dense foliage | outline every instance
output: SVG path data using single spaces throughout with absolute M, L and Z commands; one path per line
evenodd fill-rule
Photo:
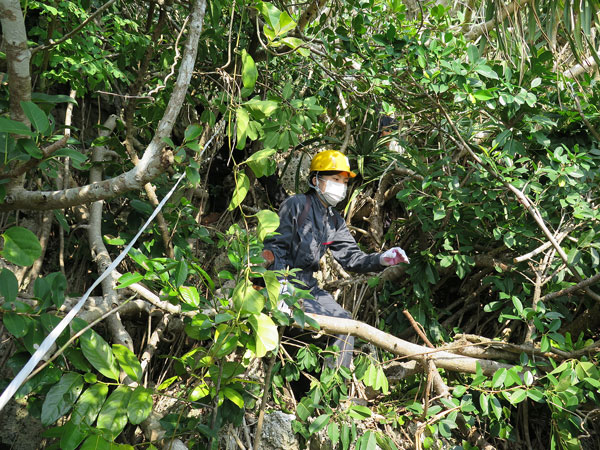
M 154 448 L 178 438 L 191 448 L 225 448 L 233 435 L 241 447 L 257 445 L 265 408 L 295 413 L 292 427 L 301 445 L 328 440 L 333 448 L 541 448 L 571 449 L 599 447 L 600 371 L 598 367 L 600 295 L 595 292 L 600 260 L 599 165 L 596 3 L 521 2 L 521 7 L 473 1 L 469 5 L 388 1 L 315 2 L 303 5 L 255 1 L 133 2 L 84 0 L 49 2 L 2 0 L 4 80 L 0 97 L 0 202 L 3 244 L 0 289 L 2 391 L 90 285 L 123 250 L 179 177 L 183 183 L 112 274 L 94 291 L 81 317 L 75 318 L 16 396 L 45 428 L 48 448 Z M 410 255 L 411 264 L 364 277 L 350 277 L 326 256 L 321 281 L 358 321 L 400 338 L 437 347 L 418 354 L 378 349 L 367 343 L 356 351 L 353 372 L 322 365 L 330 350 L 291 327 L 328 330 L 298 307 L 308 293 L 299 289 L 283 299 L 295 310 L 291 318 L 278 311 L 280 273 L 263 268 L 262 242 L 278 225 L 276 210 L 284 195 L 303 190 L 309 158 L 322 148 L 342 148 L 358 171 L 343 213 L 365 252 L 400 246 Z M 440 350 L 477 359 L 476 369 L 439 369 L 434 355 Z M 22 11 L 26 40 L 20 47 L 10 25 L 14 5 Z M 19 79 L 16 52 L 31 48 L 30 74 Z

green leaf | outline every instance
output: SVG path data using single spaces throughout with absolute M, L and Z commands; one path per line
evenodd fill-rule
M 279 298 L 280 284 L 275 273 L 270 271 L 268 271 L 263 274 L 263 278 L 265 282 L 267 292 L 270 306 L 270 309 L 275 309 Z
M 238 207 L 245 198 L 249 190 L 250 186 L 250 181 L 246 174 L 242 172 L 238 172 L 236 180 L 236 187 L 231 201 L 228 207 L 228 210 L 231 211 Z
M 228 399 L 241 409 L 244 407 L 244 400 L 241 394 L 236 390 L 230 387 L 224 387 L 223 389 L 223 393 L 227 399 Z
M 360 405 L 352 405 L 348 410 L 347 412 L 349 416 L 355 419 L 362 420 L 371 417 L 371 411 L 368 407 Z
M 497 397 L 492 396 L 491 398 L 490 396 L 490 405 L 494 414 L 498 420 L 500 420 L 502 416 L 502 408 L 500 403 Z
M 75 450 L 88 434 L 87 430 L 80 425 L 74 423 L 71 419 L 64 425 L 60 429 L 61 434 L 60 439 L 60 450 Z
M 79 338 L 82 351 L 87 360 L 91 363 L 93 367 L 103 375 L 114 380 L 119 380 L 119 370 L 113 353 L 107 342 L 97 333 L 93 330 L 89 329 Z
M 277 327 L 269 316 L 262 313 L 258 315 L 253 315 L 248 318 L 249 322 L 256 334 L 256 357 L 262 357 L 269 351 L 274 350 L 277 348 L 279 341 L 279 335 Z
M 131 389 L 125 386 L 119 386 L 113 391 L 104 404 L 98 416 L 97 423 L 97 427 L 101 429 L 107 430 L 110 432 L 112 439 L 116 438 L 122 431 L 126 425 L 128 417 L 127 414 L 129 401 L 132 393 Z
M 470 44 L 467 49 L 467 53 L 468 57 L 470 63 L 473 64 L 477 63 L 479 59 L 479 51 L 476 45 Z
M 21 266 L 27 266 L 31 265 L 41 256 L 42 248 L 35 234 L 23 227 L 14 226 L 5 231 L 2 235 L 4 239 L 4 247 L 0 255 L 12 263 Z
M 242 60 L 242 78 L 243 86 L 250 91 L 254 89 L 258 76 L 258 72 L 254 61 L 250 54 L 244 49 L 241 54 Z
M 201 135 L 204 130 L 204 129 L 201 125 L 197 124 L 190 124 L 186 129 L 184 133 L 184 140 L 187 142 L 197 139 Z
M 25 114 L 28 118 L 34 127 L 39 133 L 44 134 L 49 130 L 50 124 L 47 116 L 45 112 L 34 103 L 30 101 L 21 101 L 21 106 Z
M 510 395 L 509 400 L 512 405 L 515 405 L 521 402 L 527 398 L 527 391 L 526 391 L 522 389 L 517 389 Z
M 112 445 L 101 436 L 99 435 L 95 435 L 88 437 L 84 443 L 79 450 L 113 450 Z
M 16 338 L 20 338 L 25 336 L 29 331 L 33 322 L 31 318 L 27 316 L 25 316 L 11 312 L 5 312 L 3 315 L 3 321 L 4 325 L 9 332 Z
M 135 425 L 139 424 L 145 420 L 151 413 L 153 404 L 152 394 L 152 390 L 145 388 L 142 386 L 138 386 L 131 394 L 127 409 L 127 415 L 131 423 Z
M 260 210 L 256 215 L 258 220 L 257 235 L 260 241 L 263 241 L 268 234 L 275 231 L 279 225 L 279 216 L 275 212 L 267 210 Z
M 502 368 L 495 372 L 495 373 L 492 379 L 492 387 L 495 388 L 502 387 L 507 376 L 507 373 L 506 368 Z
M 485 101 L 493 99 L 495 97 L 491 90 L 487 89 L 484 89 L 473 92 L 473 96 L 478 100 Z
M 55 157 L 66 157 L 70 158 L 71 162 L 72 162 L 74 167 L 80 170 L 86 170 L 85 164 L 88 158 L 86 155 L 74 149 L 68 148 L 62 148 L 55 152 L 52 156 Z
M 113 344 L 112 347 L 113 352 L 121 368 L 132 380 L 137 381 L 141 380 L 142 373 L 142 369 L 140 364 L 137 358 L 133 352 L 125 346 L 118 344 Z
M 76 424 L 85 423 L 91 426 L 95 420 L 108 394 L 108 385 L 101 383 L 96 383 L 89 387 L 80 397 L 75 405 L 71 418 L 71 421 Z
M 115 289 L 122 289 L 131 285 L 139 282 L 143 280 L 145 277 L 137 272 L 131 273 L 126 273 L 119 277 L 117 286 L 115 286 Z
M 310 56 L 310 50 L 306 47 L 301 47 L 304 43 L 304 41 L 298 38 L 292 37 L 286 37 L 281 39 L 281 42 L 292 49 L 296 49 L 301 56 L 306 57 Z
M 264 149 L 254 153 L 248 158 L 246 159 L 246 163 L 260 160 L 269 158 L 276 153 L 277 149 Z
M 44 156 L 44 154 L 32 139 L 19 139 L 18 144 L 24 151 L 32 157 L 36 159 L 42 159 Z
M 242 149 L 244 148 L 248 131 L 250 119 L 248 112 L 242 107 L 238 107 L 236 111 L 236 132 L 237 148 Z
M 188 273 L 188 267 L 185 261 L 181 260 L 176 264 L 173 275 L 174 279 L 174 283 L 175 287 L 179 287 L 183 285 L 187 279 Z
M 322 414 L 313 421 L 309 426 L 309 432 L 311 435 L 317 433 L 326 426 L 329 422 L 330 416 L 332 415 L 328 414 Z
M 336 422 L 331 422 L 328 426 L 327 433 L 330 440 L 334 447 L 338 442 L 340 438 L 340 431 L 339 426 Z
M 287 12 L 284 11 L 280 13 L 278 27 L 275 27 L 278 35 L 282 35 L 290 31 L 296 27 L 296 22 L 291 18 Z
M 77 373 L 70 372 L 64 374 L 56 385 L 52 386 L 46 395 L 42 408 L 40 421 L 46 426 L 51 425 L 68 412 L 73 406 L 83 388 L 83 377 Z
M 12 134 L 32 136 L 37 135 L 29 129 L 29 127 L 22 123 L 14 120 L 9 119 L 5 117 L 0 117 L 0 132 Z
M 498 74 L 490 67 L 486 65 L 481 65 L 476 68 L 475 71 L 479 74 L 487 78 L 494 79 L 496 80 L 499 79 Z
M 275 7 L 272 3 L 259 1 L 256 6 L 256 7 L 262 15 L 266 23 L 273 29 L 279 28 L 279 19 L 281 11 Z
M 78 105 L 77 101 L 69 96 L 61 94 L 55 95 L 35 92 L 31 94 L 31 99 L 37 103 L 46 103 L 50 104 L 65 103 L 71 103 L 75 105 Z
M 274 113 L 275 111 L 279 109 L 280 105 L 277 101 L 269 100 L 261 100 L 255 97 L 250 100 L 244 103 L 244 104 L 253 114 L 257 119 L 260 119 L 268 117 Z
M 260 314 L 264 306 L 265 300 L 264 296 L 259 292 L 253 288 L 252 283 L 246 280 L 242 280 L 235 288 L 232 296 L 235 309 L 242 314 Z
M 190 306 L 194 308 L 198 308 L 200 303 L 200 296 L 196 287 L 192 286 L 185 286 L 178 289 L 185 303 Z
M 17 299 L 18 291 L 18 282 L 16 277 L 12 271 L 4 267 L 0 273 L 0 295 L 3 296 L 6 303 L 12 302 Z

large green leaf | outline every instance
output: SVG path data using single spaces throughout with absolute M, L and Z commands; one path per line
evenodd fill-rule
M 91 363 L 93 367 L 105 376 L 114 380 L 119 380 L 119 371 L 115 357 L 108 343 L 97 333 L 90 329 L 85 332 L 80 338 L 80 343 L 82 351 L 87 360 Z
M 35 234 L 25 228 L 16 226 L 8 229 L 2 235 L 4 239 L 4 247 L 0 255 L 12 263 L 21 266 L 28 266 L 33 264 L 41 255 L 42 248 Z
M 256 215 L 258 220 L 257 235 L 259 240 L 263 241 L 268 234 L 274 231 L 278 228 L 279 224 L 279 216 L 275 212 L 267 210 L 260 210 Z
M 89 387 L 80 397 L 75 405 L 71 418 L 71 421 L 77 425 L 83 422 L 91 426 L 95 420 L 108 394 L 108 385 L 101 383 L 96 383 Z
M 26 125 L 20 122 L 6 118 L 7 117 L 0 117 L 0 131 L 5 133 L 21 135 L 33 136 L 37 133 L 32 132 Z
M 44 134 L 50 128 L 50 123 L 47 116 L 45 112 L 34 103 L 30 101 L 22 101 L 21 106 L 25 114 L 28 118 L 36 130 L 40 133 Z
M 258 119 L 262 119 L 268 117 L 274 113 L 275 111 L 279 109 L 280 105 L 277 101 L 271 100 L 262 100 L 256 97 L 255 97 L 243 104 L 251 111 L 254 117 Z
M 45 426 L 49 426 L 55 422 L 72 408 L 83 388 L 83 377 L 77 373 L 70 372 L 64 374 L 56 385 L 50 388 L 43 403 L 41 413 L 41 421 Z
M 88 434 L 88 432 L 84 431 L 85 427 L 75 423 L 71 420 L 61 427 L 60 448 L 62 450 L 74 450 L 78 447 Z
M 277 348 L 279 341 L 279 336 L 278 329 L 270 317 L 262 313 L 261 314 L 250 316 L 248 320 L 255 332 L 256 336 L 256 357 L 262 357 L 269 351 L 274 350 Z
M 242 61 L 242 79 L 243 85 L 246 89 L 250 90 L 254 89 L 258 76 L 258 72 L 254 61 L 250 54 L 248 54 L 246 50 L 242 50 L 242 55 L 241 53 Z
M 3 315 L 3 321 L 4 325 L 9 332 L 16 338 L 20 338 L 26 335 L 29 331 L 33 323 L 33 321 L 30 317 L 10 312 L 5 312 Z
M 116 438 L 123 430 L 127 423 L 128 417 L 127 415 L 129 402 L 132 392 L 130 388 L 125 386 L 119 386 L 110 395 L 102 407 L 97 420 L 97 427 L 101 429 L 109 431 L 112 438 Z
M 4 268 L 0 273 L 0 295 L 2 295 L 6 303 L 16 300 L 18 292 L 18 282 L 13 272 L 8 269 Z
M 265 301 L 265 297 L 253 287 L 252 283 L 246 280 L 242 280 L 235 288 L 233 294 L 233 300 L 235 309 L 242 314 L 259 314 L 263 309 Z
M 236 187 L 233 196 L 227 210 L 233 210 L 240 205 L 240 204 L 245 198 L 249 190 L 250 186 L 250 181 L 246 174 L 242 172 L 238 172 L 236 179 Z
M 140 363 L 135 355 L 131 350 L 124 346 L 119 344 L 113 344 L 112 348 L 115 356 L 121 368 L 132 380 L 137 381 L 141 380 L 142 373 L 142 369 Z
M 131 423 L 135 425 L 139 424 L 147 418 L 151 412 L 153 404 L 152 395 L 152 390 L 139 386 L 131 393 L 131 395 L 127 409 L 127 415 Z
M 317 433 L 322 429 L 329 423 L 330 415 L 331 414 L 322 414 L 313 421 L 309 426 L 309 431 L 311 435 Z

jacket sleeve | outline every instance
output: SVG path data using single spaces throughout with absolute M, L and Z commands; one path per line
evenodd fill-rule
M 301 204 L 295 196 L 286 199 L 280 206 L 279 213 L 280 224 L 276 231 L 276 235 L 265 240 L 264 245 L 264 249 L 273 251 L 274 261 L 272 265 L 269 269 L 274 270 L 283 270 L 289 267 L 293 267 L 294 256 L 293 258 L 292 244 L 294 239 L 294 231 L 297 227 L 297 221 L 300 205 Z
M 334 257 L 342 266 L 346 270 L 357 272 L 371 272 L 383 270 L 385 267 L 380 264 L 380 253 L 366 254 L 358 246 L 355 240 L 349 231 L 343 218 L 339 217 L 338 219 L 342 224 L 337 228 L 335 238 L 329 247 Z

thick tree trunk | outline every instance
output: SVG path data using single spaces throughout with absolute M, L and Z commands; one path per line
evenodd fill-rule
M 20 103 L 22 101 L 29 101 L 31 98 L 31 88 L 30 61 L 31 53 L 27 44 L 27 36 L 25 27 L 23 14 L 18 0 L 0 0 L 0 20 L 6 52 L 8 71 L 10 106 L 10 114 L 12 119 L 25 123 L 29 126 L 29 121 L 25 115 Z

